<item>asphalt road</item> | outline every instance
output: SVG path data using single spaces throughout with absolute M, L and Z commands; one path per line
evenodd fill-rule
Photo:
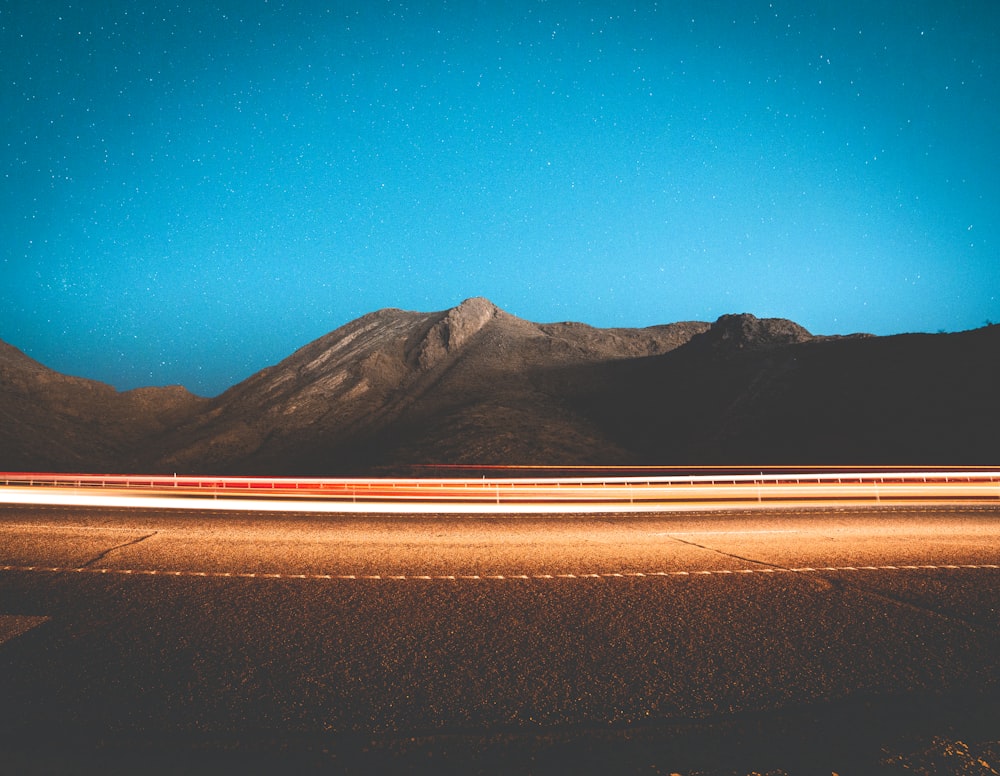
M 0 773 L 439 772 L 846 773 L 989 773 L 1000 764 L 1000 509 L 984 507 L 545 517 L 242 514 L 0 506 Z

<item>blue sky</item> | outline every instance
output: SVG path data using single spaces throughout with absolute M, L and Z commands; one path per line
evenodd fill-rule
M 53 368 L 127 388 L 175 383 L 212 395 L 342 324 L 381 307 L 441 311 L 471 296 L 485 296 L 513 314 L 536 321 L 578 320 L 599 326 L 642 326 L 742 312 L 791 318 L 816 333 L 962 330 L 1000 319 L 1000 158 L 994 145 L 1000 134 L 1000 6 L 992 2 L 723 0 L 717 2 L 514 0 L 503 2 L 310 2 L 306 0 L 112 0 L 105 2 L 0 1 L 0 176 L 0 337 Z

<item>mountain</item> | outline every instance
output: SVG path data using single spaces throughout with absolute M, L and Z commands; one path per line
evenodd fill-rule
M 996 463 L 1000 416 L 994 396 L 1000 380 L 1000 326 L 955 334 L 817 337 L 791 321 L 730 314 L 713 323 L 685 322 L 639 329 L 599 329 L 578 323 L 534 324 L 511 315 L 478 297 L 436 314 L 381 309 L 339 328 L 212 399 L 198 399 L 177 386 L 118 393 L 103 384 L 56 374 L 9 346 L 0 347 L 0 468 L 320 475 L 405 471 L 413 464 L 580 464 L 747 463 L 954 464 Z
M 144 388 L 120 393 L 105 383 L 64 375 L 49 369 L 8 344 L 0 341 L 0 471 L 121 471 L 129 468 L 144 440 L 164 431 L 199 411 L 207 400 L 195 396 L 182 387 Z
M 582 417 L 568 411 L 559 395 L 543 389 L 544 376 L 556 368 L 589 367 L 621 359 L 662 355 L 709 328 L 707 324 L 684 323 L 640 329 L 601 329 L 570 323 L 540 325 L 516 318 L 483 299 L 471 299 L 448 311 L 426 314 L 387 309 L 367 315 L 311 343 L 278 364 L 255 375 L 215 399 L 208 408 L 163 441 L 169 453 L 153 463 L 170 470 L 209 469 L 258 473 L 285 471 L 310 474 L 357 471 L 422 462 L 516 463 L 544 461 L 555 455 L 561 463 L 582 463 L 607 458 L 609 441 Z M 626 451 L 612 448 L 610 455 L 619 459 Z
M 995 400 L 1000 383 L 1000 325 L 956 334 L 908 334 L 892 336 L 814 337 L 790 322 L 761 322 L 749 316 L 723 316 L 708 331 L 660 359 L 638 359 L 602 367 L 600 381 L 583 377 L 569 401 L 614 440 L 625 440 L 639 459 L 661 463 L 832 464 L 996 464 L 1000 458 L 1000 403 Z

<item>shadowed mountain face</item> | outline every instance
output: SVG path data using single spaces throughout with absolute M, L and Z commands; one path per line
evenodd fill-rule
M 0 342 L 0 470 L 41 471 L 120 471 L 128 468 L 146 441 L 201 410 L 208 403 L 179 386 L 148 388 L 119 392 L 104 383 L 63 375 L 47 368 L 6 343 Z
M 735 327 L 730 315 L 685 346 L 659 359 L 641 359 L 602 367 L 600 381 L 580 382 L 567 400 L 616 440 L 625 440 L 640 460 L 654 460 L 658 463 L 865 464 L 995 464 L 1000 458 L 1000 403 L 995 398 L 1000 387 L 1000 326 L 955 334 L 912 334 L 884 337 L 810 338 L 801 328 L 783 321 L 763 337 L 724 336 L 718 329 Z
M 995 397 L 1000 379 L 1000 326 L 949 335 L 818 338 L 790 321 L 725 315 L 713 324 L 690 322 L 639 329 L 597 329 L 578 323 L 536 324 L 509 315 L 483 299 L 471 299 L 450 310 L 431 314 L 382 309 L 316 340 L 212 400 L 195 397 L 180 388 L 155 388 L 119 393 L 105 385 L 54 373 L 5 344 L 0 352 L 0 469 L 140 471 L 310 475 L 403 471 L 411 464 L 569 464 L 748 463 L 996 463 L 1000 414 Z

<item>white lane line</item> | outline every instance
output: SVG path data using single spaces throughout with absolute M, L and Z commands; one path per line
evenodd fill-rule
M 1 565 L 0 571 L 20 573 L 75 573 L 80 574 L 172 576 L 176 577 L 315 580 L 368 581 L 386 580 L 391 581 L 562 580 L 601 579 L 641 579 L 659 577 L 720 576 L 792 573 L 805 574 L 825 572 L 910 571 L 927 571 L 1000 570 L 1000 564 L 923 564 L 917 565 L 841 566 L 787 568 L 775 567 L 654 571 L 538 573 L 530 574 L 493 574 L 489 575 L 471 574 L 364 574 L 298 573 L 139 569 Z

